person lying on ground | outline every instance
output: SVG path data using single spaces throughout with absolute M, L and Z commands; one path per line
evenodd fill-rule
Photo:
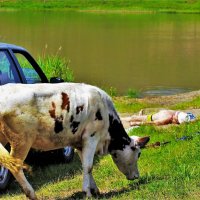
M 136 126 L 144 124 L 157 125 L 176 124 L 180 124 L 186 122 L 194 121 L 196 117 L 191 113 L 187 113 L 182 111 L 166 110 L 161 110 L 158 112 L 147 115 L 143 115 L 143 110 L 141 110 L 139 115 L 133 115 L 130 117 L 126 118 L 127 121 L 129 121 L 130 126 Z

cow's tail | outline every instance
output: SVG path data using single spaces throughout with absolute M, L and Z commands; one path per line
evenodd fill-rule
M 30 172 L 31 172 L 31 168 L 28 165 L 24 164 L 22 160 L 12 157 L 1 143 L 0 144 L 0 165 L 2 165 L 6 168 L 10 170 L 10 171 L 16 173 L 20 171 L 18 170 L 25 169 Z

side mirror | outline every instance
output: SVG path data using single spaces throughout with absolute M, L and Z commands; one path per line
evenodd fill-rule
M 57 77 L 54 77 L 50 78 L 50 83 L 60 83 L 65 81 L 61 78 Z

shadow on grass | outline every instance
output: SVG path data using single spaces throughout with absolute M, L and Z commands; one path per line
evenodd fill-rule
M 163 179 L 161 177 L 153 176 L 149 177 L 145 176 L 139 179 L 139 181 L 131 183 L 126 187 L 121 188 L 123 189 L 116 190 L 112 190 L 108 192 L 102 192 L 98 195 L 92 196 L 95 197 L 91 199 L 109 199 L 119 195 L 128 193 L 135 190 L 140 190 L 140 186 L 143 185 L 145 185 L 151 182 Z M 76 192 L 70 196 L 69 197 L 57 198 L 57 200 L 70 200 L 85 199 L 85 194 L 86 193 L 80 191 Z
M 118 196 L 121 194 L 124 194 L 134 190 L 136 190 L 139 188 L 135 185 L 134 185 L 132 186 L 131 186 L 127 188 L 123 188 L 119 190 L 114 190 L 107 192 L 103 192 L 98 195 L 93 196 L 92 200 L 93 199 L 109 199 L 113 197 Z M 85 199 L 86 197 L 84 192 L 79 191 L 75 193 L 68 197 L 58 198 L 56 199 L 59 200 L 70 200 Z
M 44 165 L 39 165 L 39 163 L 36 164 L 38 165 L 33 165 L 33 175 L 27 174 L 26 172 L 26 177 L 33 187 L 35 189 L 41 188 L 44 185 L 51 183 L 57 182 L 68 179 L 73 179 L 78 174 L 82 174 L 82 168 L 80 160 L 77 154 L 75 154 L 74 159 L 73 161 L 67 164 L 62 162 L 58 164 Z M 94 199 L 108 199 L 121 194 L 125 194 L 130 192 L 134 190 L 138 190 L 140 189 L 140 185 L 145 185 L 150 183 L 154 181 L 161 180 L 162 178 L 163 177 L 159 177 L 151 175 L 152 176 L 145 175 L 140 178 L 139 181 L 135 182 L 131 182 L 128 186 L 118 190 L 112 190 L 108 192 L 103 192 L 99 195 L 94 197 L 96 198 Z M 3 194 L 18 195 L 22 193 L 18 183 L 15 181 L 13 181 L 7 191 Z M 85 194 L 81 191 L 77 191 L 79 192 L 76 192 L 70 196 L 66 197 L 60 197 L 56 198 L 57 200 L 61 199 L 59 200 L 81 199 L 85 198 Z M 100 161 L 100 157 L 95 157 L 94 161 L 94 165 L 99 163 L 98 162 Z
M 65 163 L 61 160 L 63 159 L 56 158 L 53 156 L 51 156 L 45 160 L 42 160 L 43 156 L 36 160 L 30 161 L 31 160 L 26 161 L 32 168 L 32 174 L 30 174 L 25 171 L 25 175 L 28 181 L 33 187 L 36 190 L 46 184 L 61 181 L 68 179 L 73 179 L 78 174 L 82 174 L 82 165 L 80 161 L 79 157 L 75 152 L 73 160 L 69 163 Z M 19 185 L 16 180 L 12 177 L 12 181 L 10 185 L 7 190 L 3 191 L 0 192 L 1 195 L 8 194 L 13 194 L 17 195 L 22 193 L 22 190 L 21 190 Z M 94 163 L 94 165 L 99 163 L 98 162 L 100 161 L 100 157 L 95 156 Z M 34 156 L 33 159 L 35 158 Z

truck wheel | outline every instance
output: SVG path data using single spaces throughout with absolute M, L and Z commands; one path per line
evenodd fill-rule
M 74 149 L 71 147 L 68 146 L 64 147 L 62 151 L 63 157 L 65 162 L 68 163 L 72 161 L 74 156 Z
M 11 172 L 9 170 L 2 166 L 0 166 L 0 191 L 2 191 L 6 189 L 7 189 L 7 188 L 11 182 L 12 176 Z

